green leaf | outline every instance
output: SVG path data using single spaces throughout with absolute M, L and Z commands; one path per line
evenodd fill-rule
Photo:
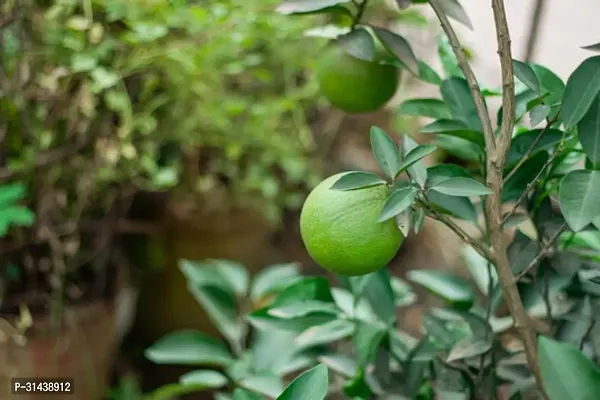
M 342 27 L 332 24 L 321 26 L 306 30 L 304 33 L 304 36 L 311 37 L 317 37 L 329 39 L 336 39 L 340 36 L 348 33 L 351 31 L 350 27 Z
M 461 138 L 445 135 L 438 135 L 433 143 L 450 155 L 455 157 L 468 163 L 479 163 L 481 159 L 482 155 L 481 147 Z
M 534 107 L 539 104 L 543 101 L 542 97 L 534 91 L 528 89 L 518 94 L 515 97 L 515 121 L 516 123 L 520 122 L 527 113 Z M 503 112 L 503 107 L 500 107 L 497 114 L 497 121 L 498 125 L 501 125 L 502 118 Z
M 593 163 L 600 163 L 600 94 L 595 98 L 586 114 L 583 117 L 577 124 L 577 128 L 578 138 L 584 151 L 589 159 Z
M 193 331 L 184 330 L 170 333 L 163 337 L 146 349 L 145 353 L 145 357 L 151 361 L 158 364 L 200 365 L 207 365 L 224 366 L 233 361 L 233 357 L 225 345 L 219 341 L 202 333 Z
M 542 90 L 547 94 L 544 99 L 546 104 L 553 106 L 560 103 L 565 89 L 565 84 L 558 76 L 548 69 L 542 66 L 535 64 L 530 64 L 539 80 Z M 557 109 L 549 115 L 549 118 L 553 118 L 559 110 Z
M 538 242 L 530 239 L 520 231 L 517 231 L 512 242 L 508 247 L 507 252 L 513 274 L 517 275 L 527 268 L 536 257 L 540 251 L 540 247 Z
M 375 126 L 372 126 L 370 132 L 370 142 L 373 155 L 382 171 L 387 175 L 392 178 L 396 176 L 400 167 L 400 158 L 399 149 L 391 138 L 381 129 Z
M 560 185 L 559 194 L 559 198 L 560 208 L 566 221 L 571 229 L 575 232 L 580 231 L 592 222 L 594 218 L 600 215 L 600 171 L 575 170 L 568 173 L 563 179 Z
M 483 149 L 485 145 L 484 139 L 482 133 L 468 128 L 464 122 L 458 120 L 444 119 L 440 119 L 427 125 L 420 130 L 420 133 L 427 134 L 441 134 L 461 138 L 477 145 Z
M 157 389 L 144 398 L 150 400 L 171 400 L 175 398 L 179 398 L 184 395 L 206 390 L 206 388 L 202 385 L 186 385 L 179 383 L 172 383 L 161 386 Z
M 246 377 L 239 381 L 238 385 L 251 391 L 256 392 L 269 397 L 270 398 L 275 398 L 283 389 L 283 385 L 280 377 L 272 374 L 264 374 L 260 375 L 254 375 Z
M 385 203 L 381 212 L 378 222 L 383 222 L 393 218 L 407 209 L 413 204 L 417 196 L 418 192 L 416 188 L 411 186 L 399 189 L 390 194 Z
M 233 393 L 232 399 L 230 400 L 264 400 L 264 397 L 256 393 L 254 393 L 248 390 L 240 388 L 236 388 Z M 215 398 L 215 400 L 221 400 L 219 399 Z
M 400 307 L 407 306 L 413 304 L 416 299 L 416 294 L 412 290 L 408 282 L 394 276 L 391 280 L 391 286 L 394 294 L 396 306 Z
M 577 309 L 573 310 L 572 315 L 573 318 L 565 322 L 564 326 L 561 329 L 561 337 L 562 341 L 578 346 L 586 339 L 586 336 L 595 323 L 595 320 L 591 303 L 590 296 L 586 296 L 580 300 Z
M 536 152 L 549 149 L 558 144 L 561 140 L 564 134 L 561 130 L 555 129 L 534 129 L 520 134 L 514 138 L 511 142 L 509 153 L 507 157 L 506 166 L 509 167 L 517 163 L 527 154 L 530 149 L 532 150 L 530 156 L 535 154 Z M 542 134 L 536 145 L 532 148 L 532 146 L 536 141 L 540 134 Z
M 457 177 L 453 178 L 449 178 L 435 182 L 434 186 L 430 187 L 430 189 L 446 195 L 455 196 L 479 196 L 488 195 L 492 193 L 491 189 L 474 179 L 462 177 Z
M 436 85 L 441 84 L 442 80 L 441 78 L 429 65 L 422 61 L 418 61 L 419 73 L 419 78 L 423 81 Z
M 240 346 L 243 334 L 243 327 L 238 319 L 237 314 L 238 305 L 236 300 L 232 293 L 217 286 L 204 285 L 199 283 L 189 282 L 188 289 L 193 296 L 205 310 L 210 319 L 221 333 L 232 343 Z
M 386 184 L 386 181 L 377 175 L 373 173 L 369 172 L 357 171 L 351 171 L 338 179 L 331 187 L 332 190 L 340 190 L 344 191 L 361 189 L 381 185 Z
M 353 322 L 347 320 L 337 319 L 325 324 L 314 326 L 309 328 L 296 337 L 295 342 L 299 347 L 304 348 L 331 343 L 345 338 L 353 334 L 355 327 Z
M 229 260 L 215 259 L 209 259 L 208 262 L 214 264 L 217 270 L 223 277 L 236 294 L 237 296 L 241 297 L 247 295 L 249 284 L 249 275 L 245 266 L 238 262 Z
M 541 90 L 540 83 L 532 67 L 526 63 L 518 60 L 513 59 L 512 61 L 514 73 L 515 77 L 518 79 L 530 89 L 536 93 L 541 94 Z
M 399 60 L 410 72 L 416 76 L 419 76 L 418 61 L 408 41 L 403 37 L 384 28 L 372 27 L 372 29 L 385 48 Z
M 357 369 L 357 365 L 355 361 L 346 355 L 342 354 L 326 354 L 318 357 L 319 362 L 323 363 L 330 369 L 346 378 L 350 378 L 354 376 Z
M 26 227 L 33 225 L 35 221 L 35 214 L 27 208 L 18 206 L 3 206 L 0 210 L 0 237 L 4 236 L 8 231 L 10 225 Z
M 442 82 L 440 89 L 443 99 L 447 104 L 454 118 L 464 122 L 470 129 L 481 132 L 483 129 L 476 110 L 475 104 L 470 91 L 468 83 L 464 78 L 452 77 Z
M 297 332 L 301 332 L 313 326 L 324 324 L 336 319 L 337 315 L 327 312 L 328 313 L 314 312 L 306 316 L 290 319 L 283 319 L 272 316 L 268 314 L 269 308 L 265 307 L 258 310 L 254 311 L 246 316 L 247 321 L 256 329 L 273 330 L 283 330 Z
M 429 202 L 440 212 L 452 215 L 459 218 L 476 222 L 477 220 L 477 212 L 471 200 L 467 197 L 463 197 L 451 196 L 434 191 L 430 191 L 427 195 Z M 442 180 L 453 177 L 469 177 L 470 175 L 465 169 L 453 164 L 438 164 L 428 168 L 428 178 L 427 186 L 430 186 Z
M 408 152 L 404 157 L 400 166 L 399 167 L 395 177 L 400 173 L 404 171 L 430 154 L 436 150 L 436 146 L 432 145 L 418 145 Z
M 364 368 L 368 362 L 373 361 L 376 351 L 387 332 L 385 325 L 369 323 L 358 321 L 356 327 L 353 338 L 353 342 L 356 350 L 357 362 L 359 368 Z
M 592 103 L 600 91 L 600 56 L 594 56 L 583 61 L 575 70 L 568 79 L 562 101 L 562 117 L 564 125 L 567 130 L 573 127 L 582 119 L 589 109 Z
M 327 367 L 323 364 L 318 364 L 318 365 L 305 372 L 292 381 L 284 391 L 277 398 L 277 400 L 322 400 L 326 397 L 329 384 L 329 380 Z
M 179 378 L 179 383 L 183 385 L 193 385 L 199 388 L 201 387 L 205 390 L 212 389 L 216 389 L 220 388 L 224 386 L 228 383 L 228 379 L 224 375 L 219 372 L 211 370 L 197 370 L 186 373 Z
M 285 15 L 296 14 L 311 13 L 317 11 L 323 10 L 332 7 L 349 2 L 351 0 L 291 0 L 289 1 L 285 1 L 277 7 L 276 11 L 280 13 Z
M 438 55 L 442 64 L 442 66 L 447 77 L 464 77 L 464 75 L 458 64 L 458 62 L 454 53 L 451 45 L 446 35 L 440 35 L 438 41 Z
M 26 187 L 21 183 L 14 183 L 12 184 L 5 184 L 0 186 L 0 206 L 4 207 L 14 203 L 22 199 L 25 195 L 26 191 Z
M 464 168 L 458 165 L 454 164 L 436 164 L 428 167 L 428 185 L 432 182 L 443 180 L 446 178 L 455 177 L 465 177 L 469 178 L 473 176 Z
M 569 344 L 558 342 L 545 336 L 539 335 L 538 340 L 538 358 L 541 370 L 542 382 L 551 400 L 592 400 L 597 399 L 600 392 L 600 369 L 577 348 Z
M 491 265 L 491 277 L 488 271 L 488 261 L 481 256 L 471 245 L 465 245 L 461 252 L 467 267 L 474 281 L 481 292 L 489 296 L 490 278 L 494 287 L 498 281 L 498 277 L 495 268 Z
M 396 319 L 395 295 L 392 287 L 391 286 L 391 277 L 387 268 L 383 268 L 364 277 L 366 281 L 362 291 L 362 295 L 368 302 L 371 306 L 372 309 L 379 319 L 386 324 L 392 324 Z
M 427 195 L 429 202 L 439 211 L 445 214 L 448 214 L 461 219 L 474 222 L 477 222 L 477 212 L 474 205 L 468 197 L 451 196 L 434 191 L 430 191 Z
M 187 281 L 191 285 L 209 286 L 216 287 L 232 295 L 233 295 L 235 291 L 233 286 L 218 269 L 217 264 L 210 261 L 204 261 L 202 262 L 182 259 L 179 263 L 179 267 Z
M 91 76 L 94 82 L 92 87 L 92 91 L 97 93 L 110 88 L 116 85 L 121 79 L 120 75 L 116 72 L 110 71 L 102 67 L 97 67 L 91 71 Z
M 427 179 L 427 169 L 425 165 L 422 161 L 417 161 L 408 168 L 407 171 L 411 179 L 415 180 L 419 185 L 423 186 Z M 406 158 L 411 151 L 419 146 L 413 138 L 408 135 L 404 135 L 401 142 L 401 147 L 403 158 Z
M 508 180 L 505 184 L 502 196 L 502 201 L 507 202 L 519 199 L 528 186 L 538 175 L 550 157 L 547 152 L 538 151 L 528 158 Z
M 243 367 L 238 375 L 232 374 L 233 379 L 240 379 L 246 377 L 251 374 L 274 373 L 279 375 L 281 372 L 289 367 L 293 360 L 295 355 L 299 353 L 298 348 L 294 343 L 297 333 L 290 330 L 277 330 L 271 329 L 267 330 L 261 329 L 254 329 L 252 333 L 252 340 L 249 351 L 246 354 L 250 353 L 248 357 L 248 362 Z
M 268 314 L 276 318 L 291 319 L 305 316 L 314 312 L 337 314 L 338 310 L 335 304 L 314 300 L 304 300 L 298 302 L 280 306 L 273 307 L 268 310 Z
M 453 346 L 447 358 L 446 362 L 453 362 L 483 355 L 491 349 L 492 345 L 491 335 L 490 338 L 480 337 L 468 337 L 460 341 Z
M 449 324 L 443 319 L 435 315 L 430 311 L 426 311 L 422 317 L 422 327 L 429 336 L 434 351 L 436 350 L 450 350 L 459 339 L 449 328 Z
M 397 110 L 398 114 L 404 115 L 421 116 L 432 118 L 450 118 L 451 114 L 446 104 L 442 100 L 430 98 L 422 98 L 420 99 L 409 99 L 400 104 Z
M 413 233 L 418 234 L 424 225 L 426 214 L 424 209 L 423 208 L 419 208 L 412 214 L 412 218 L 411 225 L 413 228 Z
M 272 265 L 258 272 L 254 278 L 251 291 L 252 300 L 258 300 L 283 289 L 300 277 L 299 268 L 298 263 L 287 263 L 285 264 L 278 264 Z
M 409 208 L 404 211 L 396 215 L 395 220 L 397 226 L 399 230 L 400 230 L 404 237 L 410 235 L 410 231 L 413 229 L 412 225 L 414 210 L 413 208 Z
M 278 306 L 292 304 L 302 301 L 315 300 L 323 302 L 335 303 L 331 291 L 329 282 L 325 277 L 315 276 L 313 277 L 306 277 L 295 282 L 287 287 L 279 294 L 277 296 L 273 302 L 273 306 Z
M 538 126 L 542 122 L 547 118 L 551 111 L 551 107 L 545 104 L 539 104 L 532 109 L 530 113 L 530 123 L 532 127 Z
M 600 43 L 596 43 L 594 44 L 581 47 L 582 49 L 587 50 L 593 51 L 596 52 L 600 52 Z
M 468 16 L 463 8 L 457 0 L 446 0 L 440 3 L 443 11 L 447 16 L 464 25 L 471 30 L 473 30 L 473 27 L 470 21 Z
M 407 276 L 409 280 L 420 285 L 449 302 L 453 304 L 471 306 L 475 299 L 474 294 L 468 282 L 457 276 L 444 271 L 430 270 L 413 270 L 408 272 Z
M 338 37 L 337 42 L 347 53 L 356 58 L 367 61 L 373 61 L 375 56 L 375 46 L 373 38 L 370 33 L 363 28 L 357 28 L 346 34 Z

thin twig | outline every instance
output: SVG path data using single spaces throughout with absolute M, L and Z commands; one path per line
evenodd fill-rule
M 358 9 L 357 13 L 354 18 L 352 24 L 351 29 L 354 29 L 360 22 L 366 10 L 367 6 L 369 0 L 364 0 L 359 4 L 357 5 Z
M 115 222 L 115 234 L 125 234 L 140 235 L 155 236 L 159 235 L 161 231 L 160 227 L 150 222 L 121 219 Z M 75 222 L 68 222 L 57 226 L 53 228 L 58 236 L 68 236 L 73 234 L 80 230 L 84 232 L 95 233 L 100 232 L 106 222 L 102 220 L 95 221 L 91 220 L 87 221 L 82 220 Z M 8 254 L 17 251 L 26 246 L 43 243 L 46 239 L 37 237 L 32 240 L 23 242 L 7 243 L 0 252 L 0 256 Z
M 442 28 L 447 36 L 458 61 L 460 67 L 464 74 L 469 86 L 471 94 L 475 103 L 477 113 L 482 125 L 485 138 L 487 154 L 490 154 L 495 148 L 495 139 L 492 124 L 485 105 L 485 101 L 476 77 L 469 64 L 468 59 L 461 45 L 457 35 L 443 9 L 440 0 L 428 0 L 431 6 L 440 21 Z
M 41 168 L 60 162 L 65 159 L 74 156 L 87 146 L 90 141 L 89 138 L 83 138 L 77 143 L 64 146 L 38 155 L 36 160 L 32 168 L 37 169 Z M 30 168 L 16 169 L 2 168 L 0 171 L 0 181 L 12 179 L 22 174 L 31 172 Z
M 566 132 L 563 133 L 563 138 L 556 150 L 549 158 L 536 175 L 535 178 L 530 181 L 525 189 L 521 195 L 515 203 L 511 211 L 506 214 L 502 222 L 504 224 L 516 211 L 521 203 L 531 192 L 538 182 L 541 177 L 549 166 L 553 163 L 561 152 L 564 146 L 564 139 Z
M 524 59 L 524 61 L 528 63 L 531 62 L 535 53 L 535 49 L 540 29 L 541 21 L 548 2 L 547 0 L 536 0 L 533 10 L 532 22 L 530 26 Z
M 551 120 L 547 120 L 547 125 L 540 132 L 534 141 L 524 155 L 518 162 L 516 165 L 504 179 L 502 184 L 506 184 L 509 179 L 519 170 L 525 162 L 529 160 L 535 148 L 549 128 L 558 120 L 558 112 L 555 117 Z
M 583 345 L 584 347 L 585 342 L 595 327 L 596 321 L 593 316 L 592 318 L 590 315 L 590 324 L 588 328 L 581 339 L 579 346 L 580 350 L 583 350 Z
M 551 269 L 547 268 L 543 271 L 544 275 L 543 299 L 546 306 L 546 318 L 552 330 L 552 324 L 553 320 L 552 315 L 552 304 L 550 298 L 550 283 L 551 273 L 550 275 Z
M 467 233 L 450 218 L 445 215 L 440 213 L 432 207 L 426 202 L 421 202 L 421 204 L 435 220 L 441 222 L 454 232 L 458 236 L 466 243 L 475 249 L 483 258 L 487 260 L 491 260 L 492 256 L 487 248 L 480 242 L 473 238 Z
M 563 232 L 567 225 L 565 221 L 558 230 L 548 241 L 534 258 L 523 271 L 520 272 L 515 278 L 515 283 L 519 282 L 523 277 L 529 273 L 532 269 L 536 267 L 539 262 L 550 252 L 555 242 Z

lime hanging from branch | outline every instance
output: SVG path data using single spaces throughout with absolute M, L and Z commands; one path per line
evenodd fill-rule
M 334 106 L 348 113 L 362 113 L 375 111 L 381 108 L 395 95 L 400 79 L 400 71 L 396 66 L 381 62 L 391 55 L 376 41 L 373 62 L 351 56 L 337 41 L 333 41 L 325 48 L 317 63 L 316 70 L 316 77 L 322 94 Z
M 373 272 L 387 265 L 394 257 L 402 244 L 404 237 L 393 219 L 382 222 L 377 222 L 388 195 L 388 187 L 382 185 L 356 190 L 343 191 L 330 189 L 332 185 L 346 173 L 340 173 L 327 178 L 314 188 L 307 198 L 301 211 L 300 222 L 301 237 L 310 256 L 322 267 L 332 272 L 346 276 L 362 275 Z

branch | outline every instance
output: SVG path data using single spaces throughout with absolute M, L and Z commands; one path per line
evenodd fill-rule
M 543 258 L 549 254 L 555 242 L 558 238 L 563 232 L 566 225 L 566 221 L 558 230 L 548 241 L 542 248 L 540 251 L 529 264 L 515 279 L 515 283 L 519 282 L 522 278 L 530 272 Z
M 509 310 L 521 337 L 529 366 L 535 377 L 538 388 L 544 399 L 548 398 L 543 386 L 538 359 L 536 337 L 532 322 L 530 317 L 525 309 L 511 269 L 503 233 L 502 212 L 503 171 L 507 154 L 511 141 L 515 120 L 515 93 L 510 34 L 503 0 L 492 0 L 492 6 L 496 29 L 498 45 L 498 53 L 501 65 L 503 93 L 502 100 L 503 114 L 500 134 L 496 141 L 496 148 L 492 154 L 488 154 L 487 165 L 487 182 L 493 193 L 487 198 L 487 209 L 491 244 L 495 258 L 495 264 L 499 279 Z
M 502 117 L 500 134 L 496 141 L 497 147 L 497 151 L 491 155 L 491 163 L 502 164 L 503 167 L 512 136 L 515 120 L 514 116 L 515 110 L 515 91 L 514 78 L 511 49 L 511 43 L 503 0 L 492 0 L 492 6 L 494 13 L 498 45 L 498 54 L 500 59 L 503 91 L 502 100 L 503 113 Z
M 433 208 L 429 204 L 422 202 L 422 206 L 427 210 L 432 217 L 445 225 L 450 229 L 466 243 L 473 247 L 485 260 L 492 261 L 492 256 L 487 248 L 480 242 L 473 238 L 468 234 L 450 218 L 445 215 L 440 213 Z
M 457 35 L 444 11 L 440 0 L 428 0 L 431 6 L 440 21 L 442 28 L 447 36 L 458 61 L 460 67 L 464 74 L 469 86 L 471 94 L 475 103 L 477 114 L 482 124 L 486 145 L 486 152 L 490 155 L 495 148 L 495 137 L 490 118 L 487 112 L 484 99 L 476 77 L 469 64 L 468 59 L 461 45 Z
M 513 131 L 515 106 L 514 97 L 514 83 L 510 35 L 503 0 L 491 0 L 494 15 L 502 74 L 503 98 L 502 102 L 503 112 L 500 135 L 496 138 L 477 81 L 464 53 L 459 40 L 443 10 L 440 0 L 429 0 L 451 44 L 460 66 L 468 82 L 484 132 L 487 158 L 487 182 L 493 193 L 486 200 L 486 215 L 492 248 L 492 256 L 509 310 L 522 339 L 529 365 L 535 376 L 539 388 L 546 398 L 542 383 L 538 361 L 535 335 L 532 326 L 531 320 L 524 307 L 511 270 L 503 234 L 501 197 L 503 184 L 503 170 Z
M 544 0 L 536 0 L 533 11 L 532 24 L 531 22 L 524 59 L 525 62 L 529 63 L 533 58 L 540 28 L 541 21 L 547 5 L 548 1 Z

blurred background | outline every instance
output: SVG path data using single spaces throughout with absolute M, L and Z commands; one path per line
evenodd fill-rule
M 321 15 L 290 17 L 274 12 L 280 0 L 247 1 L 243 0 L 0 0 L 0 387 L 14 376 L 69 376 L 81 383 L 72 399 L 137 399 L 138 394 L 174 380 L 184 370 L 157 366 L 144 360 L 143 350 L 165 334 L 181 328 L 193 328 L 217 335 L 215 328 L 187 290 L 178 260 L 228 259 L 238 261 L 253 272 L 276 263 L 297 263 L 304 274 L 318 271 L 303 249 L 298 227 L 299 210 L 308 192 L 324 177 L 341 170 L 373 167 L 367 132 L 373 124 L 394 135 L 417 132 L 421 122 L 396 110 L 405 97 L 437 97 L 437 89 L 403 73 L 399 92 L 386 109 L 371 114 L 347 115 L 331 107 L 320 95 L 313 74 L 315 62 L 328 39 L 305 34 L 320 23 Z M 563 79 L 590 53 L 580 48 L 600 41 L 600 25 L 594 23 L 600 10 L 597 0 L 579 0 L 577 4 L 554 0 L 506 0 L 515 57 L 547 66 Z M 374 0 L 370 20 L 395 30 L 409 40 L 418 58 L 439 69 L 448 45 L 440 37 L 439 25 L 425 6 L 399 10 L 394 1 Z M 501 83 L 492 13 L 489 1 L 460 0 L 468 19 L 457 25 L 484 88 L 496 88 Z M 449 144 L 436 157 L 468 162 L 466 156 Z

